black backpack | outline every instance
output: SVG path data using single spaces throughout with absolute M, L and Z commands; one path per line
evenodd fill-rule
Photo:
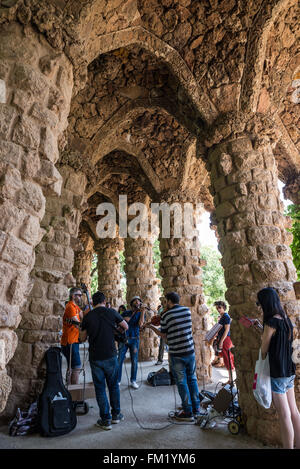
M 47 374 L 45 383 L 42 392 L 39 397 L 38 402 L 38 427 L 41 435 L 51 437 L 63 435 L 68 433 L 74 429 L 77 423 L 77 419 L 71 395 L 64 385 L 61 371 L 62 355 L 60 347 L 50 347 L 45 354 L 47 369 Z
M 147 381 L 150 385 L 155 386 L 166 386 L 173 384 L 172 382 L 172 378 L 170 374 L 165 368 L 161 368 L 159 371 L 155 372 L 151 372 L 148 374 Z

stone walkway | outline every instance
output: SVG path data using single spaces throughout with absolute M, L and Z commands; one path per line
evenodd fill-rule
M 78 416 L 78 422 L 76 428 L 69 434 L 55 438 L 44 438 L 38 435 L 33 435 L 21 437 L 9 437 L 7 427 L 0 427 L 0 449 L 15 449 L 117 449 L 241 449 L 261 449 L 266 447 L 242 433 L 235 436 L 231 435 L 227 429 L 227 425 L 221 422 L 214 427 L 203 430 L 197 425 L 190 423 L 170 423 L 167 418 L 168 412 L 177 409 L 180 404 L 180 398 L 174 386 L 151 387 L 145 382 L 149 372 L 159 370 L 161 366 L 155 366 L 154 362 L 142 362 L 139 367 L 137 383 L 141 386 L 136 390 L 128 388 L 128 378 L 130 371 L 130 362 L 126 359 L 121 386 L 121 408 L 126 420 L 114 426 L 111 431 L 105 431 L 94 426 L 98 416 L 98 407 L 95 399 L 87 399 L 90 409 L 86 415 Z M 213 368 L 213 382 L 205 388 L 214 392 L 219 381 L 225 382 L 228 378 L 226 370 Z M 88 382 L 90 380 L 90 370 L 87 362 L 86 372 Z M 204 388 L 199 382 L 199 389 Z M 165 359 L 164 366 L 169 365 Z

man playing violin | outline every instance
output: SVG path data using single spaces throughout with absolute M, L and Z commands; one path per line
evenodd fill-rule
M 136 296 L 131 299 L 130 304 L 131 309 L 124 312 L 122 314 L 123 319 L 128 323 L 128 329 L 126 332 L 127 340 L 127 344 L 119 344 L 119 372 L 118 381 L 120 385 L 122 374 L 122 369 L 127 350 L 129 349 L 130 353 L 131 363 L 131 378 L 130 376 L 131 385 L 134 389 L 138 389 L 138 385 L 136 382 L 138 362 L 140 328 L 142 327 L 144 322 L 145 308 L 142 304 L 141 297 Z
M 152 324 L 145 325 L 152 330 L 158 335 L 167 341 L 169 349 L 170 368 L 175 380 L 182 402 L 182 410 L 175 413 L 174 417 L 178 420 L 193 422 L 195 417 L 200 413 L 200 405 L 199 392 L 196 375 L 196 366 L 194 344 L 192 333 L 192 326 L 191 313 L 188 307 L 183 306 L 179 304 L 180 298 L 176 292 L 170 292 L 165 295 L 166 300 L 166 310 L 162 313 L 160 322 L 161 330 L 160 330 Z

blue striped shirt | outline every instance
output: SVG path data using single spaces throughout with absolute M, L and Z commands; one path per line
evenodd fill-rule
M 194 343 L 192 333 L 192 326 L 191 313 L 188 307 L 178 305 L 174 305 L 172 308 L 162 315 L 160 325 L 161 323 L 161 332 L 167 335 L 167 340 L 169 349 L 169 353 L 175 356 L 185 356 L 194 353 Z

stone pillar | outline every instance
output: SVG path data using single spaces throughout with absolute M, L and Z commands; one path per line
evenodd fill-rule
M 92 263 L 94 252 L 94 242 L 92 238 L 85 232 L 79 239 L 82 245 L 82 250 L 75 252 L 74 260 L 74 264 L 73 268 L 72 273 L 76 281 L 76 285 L 80 286 L 83 282 L 87 286 L 89 293 L 91 289 L 91 275 Z
M 135 296 L 140 296 L 144 304 L 156 311 L 159 304 L 159 295 L 158 281 L 156 277 L 153 258 L 153 240 L 149 239 L 139 238 L 135 239 L 127 236 L 124 241 L 125 268 L 127 284 L 127 301 L 128 307 L 131 299 Z M 157 358 L 159 342 L 157 336 L 152 330 L 147 329 L 141 333 L 140 340 L 140 350 L 139 357 L 142 361 Z
M 202 290 L 202 267 L 206 263 L 201 259 L 200 250 L 200 246 L 196 224 L 196 219 L 199 214 L 196 214 L 196 205 L 192 203 L 193 210 L 192 211 L 191 227 L 194 231 L 192 238 L 184 229 L 184 223 L 181 238 L 174 230 L 174 217 L 176 212 L 171 211 L 170 224 L 170 238 L 164 237 L 163 230 L 163 217 L 160 218 L 160 240 L 161 260 L 160 273 L 162 277 L 162 286 L 165 294 L 172 291 L 177 292 L 180 296 L 180 304 L 190 308 L 192 316 L 192 322 L 193 336 L 195 344 L 195 350 L 198 380 L 200 385 L 211 381 L 211 353 L 210 348 L 205 345 L 204 340 L 205 334 L 209 328 L 208 319 L 207 315 L 208 311 Z M 182 193 L 177 197 L 173 195 L 164 198 L 164 202 L 168 202 L 169 206 L 176 203 L 181 211 L 177 216 L 181 216 L 183 222 L 184 204 L 183 200 L 188 202 L 192 199 Z M 178 227 L 178 220 L 176 217 L 176 224 Z
M 105 239 L 99 239 L 95 244 L 95 251 L 98 257 L 98 289 L 105 294 L 107 301 L 110 301 L 113 308 L 118 309 L 119 306 L 124 303 L 121 286 L 120 258 L 119 256 L 122 249 L 122 240 L 118 238 L 113 239 L 109 238 Z
M 241 316 L 260 317 L 262 312 L 255 305 L 257 292 L 262 288 L 268 286 L 274 287 L 278 292 L 284 308 L 294 323 L 299 327 L 299 304 L 296 300 L 293 285 L 295 278 L 295 269 L 290 248 L 291 236 L 286 230 L 287 221 L 283 214 L 283 207 L 277 187 L 277 169 L 270 145 L 267 140 L 253 140 L 253 134 L 249 137 L 243 125 L 244 132 L 238 130 L 220 143 L 213 146 L 208 153 L 208 168 L 210 172 L 212 189 L 216 210 L 216 216 L 220 238 L 219 248 L 223 256 L 222 260 L 227 288 L 226 298 L 230 305 L 230 313 L 232 317 L 232 339 L 235 346 L 234 351 L 241 406 L 247 421 L 247 429 L 249 434 L 267 443 L 279 443 L 279 431 L 273 407 L 267 412 L 255 402 L 252 391 L 253 375 L 261 340 L 260 335 L 251 330 L 244 328 L 238 321 Z M 299 382 L 296 381 L 296 391 L 299 398 Z M 218 129 L 218 138 L 222 133 L 222 129 Z M 228 135 L 229 124 L 225 130 Z
M 4 411 L 16 372 L 11 371 L 7 374 L 6 367 L 14 355 L 17 344 L 17 337 L 15 331 L 21 320 L 20 312 L 32 286 L 29 276 L 35 262 L 35 248 L 45 232 L 39 226 L 45 212 L 45 194 L 60 194 L 62 178 L 55 166 L 58 156 L 58 138 L 66 127 L 73 85 L 72 66 L 62 53 L 58 54 L 29 24 L 25 27 L 16 23 L 1 24 L 0 41 L 0 85 L 1 89 L 0 108 L 0 177 L 1 181 L 0 216 L 0 279 L 1 283 L 0 304 L 0 412 Z M 31 387 L 26 374 L 26 367 L 34 360 L 33 345 L 27 345 L 22 352 L 17 353 L 23 368 L 17 376 L 24 381 L 22 385 L 16 385 L 16 392 L 25 392 Z
M 66 301 L 68 301 L 68 283 L 74 260 L 74 254 L 71 244 L 73 238 L 77 238 L 78 230 L 81 218 L 80 211 L 80 205 L 85 200 L 83 195 L 86 182 L 85 176 L 69 167 L 64 166 L 59 169 L 64 178 L 61 191 L 61 197 L 47 197 L 45 215 L 42 221 L 42 225 L 46 233 L 37 248 L 34 268 L 31 274 L 33 287 L 22 310 L 22 318 L 17 332 L 19 340 L 18 346 L 15 354 L 9 365 L 9 370 L 13 378 L 13 391 L 9 399 L 6 412 L 11 413 L 16 406 L 28 405 L 42 389 L 45 368 L 43 362 L 44 353 L 49 347 L 60 343 L 59 332 L 62 328 L 62 318 Z

